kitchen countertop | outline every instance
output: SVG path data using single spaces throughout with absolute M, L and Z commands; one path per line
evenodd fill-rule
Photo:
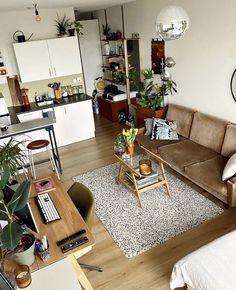
M 93 98 L 85 94 L 76 94 L 78 95 L 74 95 L 67 97 L 66 97 L 56 100 L 54 100 L 54 103 L 49 105 L 39 106 L 34 102 L 31 103 L 27 106 L 24 105 L 15 107 L 8 107 L 10 115 L 14 113 L 12 112 L 15 112 L 15 114 L 19 114 L 29 112 L 46 109 L 46 108 L 50 108 L 59 106 L 66 105 L 83 101 L 90 100 Z
M 31 112 L 45 109 L 60 106 L 62 106 L 75 103 L 92 99 L 93 98 L 85 94 L 78 94 L 76 95 L 71 96 L 64 98 L 62 98 L 58 100 L 54 100 L 54 103 L 50 105 L 39 106 L 34 102 L 32 102 L 27 106 L 24 105 L 15 107 L 11 106 L 12 107 L 8 107 L 9 113 L 11 120 L 11 124 L 15 124 L 19 123 L 19 119 L 18 121 L 17 115 L 29 112 Z

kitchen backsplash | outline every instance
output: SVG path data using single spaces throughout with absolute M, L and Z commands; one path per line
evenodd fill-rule
M 62 87 L 63 86 L 71 85 L 74 86 L 83 85 L 83 89 L 84 91 L 84 86 L 83 75 L 81 74 L 75 74 L 77 75 L 72 75 L 63 77 L 50 79 L 39 81 L 32 82 L 28 83 L 24 83 L 24 84 L 20 83 L 20 87 L 29 89 L 28 95 L 29 99 L 30 102 L 34 102 L 35 92 L 36 92 L 40 95 L 42 95 L 48 92 L 50 96 L 54 97 L 53 89 L 49 87 L 48 86 L 49 83 L 58 82 L 60 82 Z M 12 106 L 12 102 L 9 90 L 7 84 L 0 84 L 0 90 L 2 93 L 5 99 L 7 106 Z

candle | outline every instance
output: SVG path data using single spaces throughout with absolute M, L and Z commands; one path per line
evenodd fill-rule
M 145 175 L 150 175 L 152 171 L 151 164 L 151 160 L 147 159 L 143 159 L 145 160 L 140 160 L 139 163 L 139 168 L 140 174 Z
M 29 267 L 26 265 L 21 265 L 17 267 L 14 272 L 15 274 L 15 279 L 18 287 L 21 288 L 25 288 L 29 286 L 32 280 Z

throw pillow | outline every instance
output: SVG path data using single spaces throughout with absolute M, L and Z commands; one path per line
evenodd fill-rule
M 153 124 L 152 135 L 151 139 L 154 140 L 178 140 L 178 135 L 176 131 L 177 127 L 176 122 L 162 119 L 154 119 Z
M 227 162 L 223 171 L 222 180 L 224 181 L 232 177 L 236 174 L 236 153 L 234 153 L 229 159 Z
M 145 135 L 151 137 L 152 133 L 153 123 L 153 118 L 146 118 L 148 119 L 144 119 L 145 123 Z

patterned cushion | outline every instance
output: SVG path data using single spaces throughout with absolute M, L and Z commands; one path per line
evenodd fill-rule
M 153 123 L 153 118 L 146 118 L 148 119 L 144 119 L 145 123 L 145 135 L 151 137 L 152 133 Z
M 176 131 L 177 127 L 177 126 L 175 121 L 171 121 L 160 119 L 154 119 L 153 122 L 153 126 L 151 139 L 154 140 L 178 140 L 178 135 Z

